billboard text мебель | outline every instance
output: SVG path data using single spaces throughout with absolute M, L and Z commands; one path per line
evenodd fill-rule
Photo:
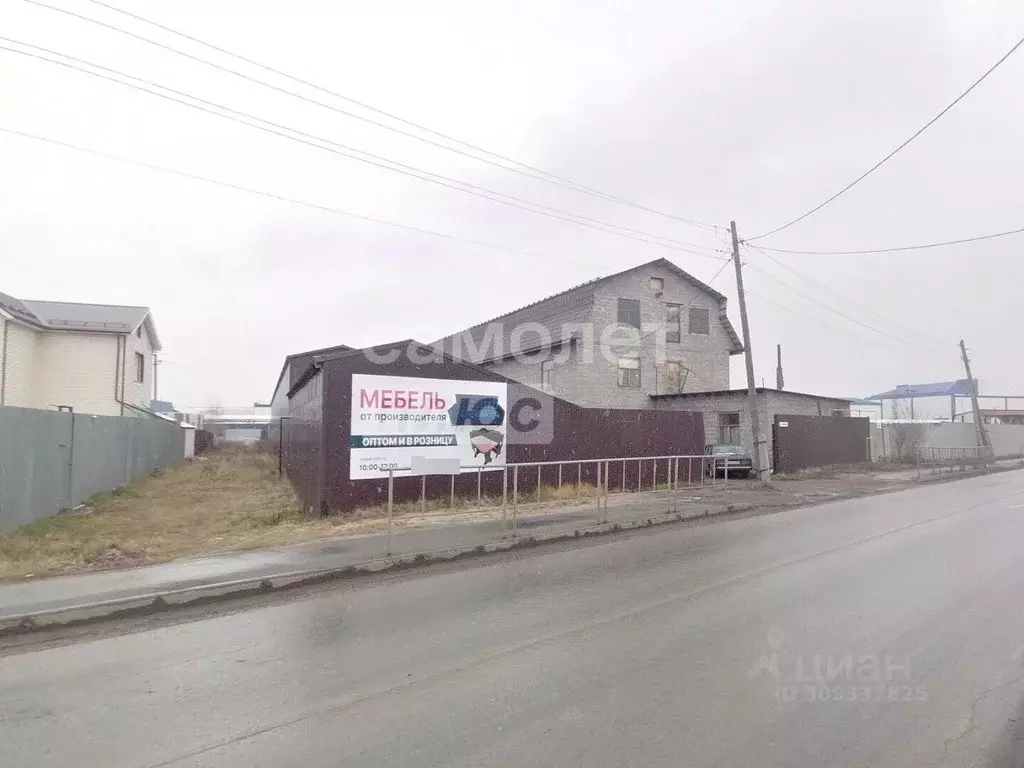
M 353 374 L 350 441 L 350 479 L 367 479 L 385 477 L 393 470 L 396 476 L 408 475 L 414 457 L 446 459 L 458 459 L 464 472 L 496 468 L 505 465 L 506 442 L 507 384 L 502 382 L 475 381 Z

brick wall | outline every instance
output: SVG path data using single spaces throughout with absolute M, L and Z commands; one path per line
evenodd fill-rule
M 594 331 L 573 349 L 571 381 L 556 394 L 586 407 L 651 408 L 648 395 L 666 392 L 664 361 L 678 361 L 683 371 L 683 391 L 689 392 L 721 389 L 729 387 L 729 361 L 732 342 L 720 320 L 718 301 L 673 273 L 654 269 L 633 271 L 613 277 L 597 286 L 589 319 Z M 680 342 L 664 342 L 668 303 L 708 309 L 710 334 L 688 334 L 687 311 L 683 312 Z M 618 323 L 618 302 L 619 298 L 639 300 L 641 328 L 638 332 Z M 618 360 L 637 356 L 640 366 L 640 388 L 619 387 Z M 649 283 L 653 276 L 665 281 L 661 296 L 657 295 Z
M 739 413 L 741 443 L 749 453 L 754 451 L 754 444 L 747 405 L 747 391 L 735 390 L 727 393 L 709 394 L 695 397 L 661 398 L 654 400 L 657 408 L 699 412 L 703 414 L 706 437 L 709 443 L 719 443 L 719 414 L 728 412 Z M 768 456 L 772 457 L 772 425 L 777 414 L 805 415 L 809 416 L 830 415 L 833 410 L 841 410 L 845 416 L 849 416 L 849 401 L 817 397 L 795 393 L 758 389 L 758 400 L 761 428 L 768 443 Z

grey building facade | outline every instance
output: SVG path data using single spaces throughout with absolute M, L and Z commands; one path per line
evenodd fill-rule
M 730 356 L 743 352 L 742 343 L 726 314 L 726 297 L 665 259 L 660 259 L 584 284 L 434 342 L 434 346 L 455 357 L 489 368 L 500 374 L 547 391 L 556 396 L 585 407 L 652 409 L 652 396 L 728 389 Z
M 705 437 L 709 443 L 740 444 L 752 453 L 754 443 L 747 404 L 747 389 L 711 392 L 655 395 L 651 398 L 654 408 L 702 412 L 704 417 Z M 826 416 L 850 416 L 850 400 L 758 387 L 757 394 L 762 429 L 768 441 L 769 461 L 773 455 L 772 426 L 777 415 Z

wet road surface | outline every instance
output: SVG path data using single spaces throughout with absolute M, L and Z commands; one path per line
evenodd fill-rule
M 321 593 L 316 597 L 183 624 L 0 658 L 0 750 L 4 766 L 211 766 L 216 768 L 350 766 L 830 766 L 1015 765 L 1021 754 L 1024 671 L 1024 472 L 1010 472 L 932 487 L 698 527 L 658 529 L 600 545 L 535 553 L 499 564 L 471 563 L 466 568 Z

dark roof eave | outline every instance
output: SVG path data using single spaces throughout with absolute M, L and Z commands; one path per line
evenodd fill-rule
M 286 396 L 290 399 L 300 390 L 304 387 L 307 382 L 319 371 L 322 361 L 318 359 L 314 359 L 307 367 L 293 385 L 289 389 Z
M 648 397 L 655 399 L 692 399 L 704 396 L 718 396 L 730 394 L 741 395 L 747 395 L 747 389 L 721 389 L 716 390 L 676 393 L 666 393 L 648 394 Z M 851 402 L 850 398 L 814 394 L 787 390 L 781 390 L 765 387 L 756 387 L 757 394 L 766 393 L 776 393 L 810 398 L 814 399 L 847 402 Z
M 548 296 L 436 340 L 433 345 L 442 345 L 446 341 L 466 333 L 470 333 L 484 326 L 562 296 L 573 293 L 629 272 L 646 267 L 659 267 L 670 271 L 719 302 L 720 315 L 728 333 L 736 346 L 742 351 L 742 342 L 725 314 L 727 297 L 665 258 L 659 258 L 612 274 L 592 279 L 555 294 Z
M 399 348 L 415 348 L 418 352 L 428 355 L 432 355 L 450 362 L 456 363 L 477 371 L 490 377 L 506 378 L 473 362 L 455 357 L 439 349 L 413 339 L 406 339 L 397 342 L 358 349 L 353 349 L 316 357 L 310 365 L 287 393 L 289 399 L 321 368 L 324 363 L 349 357 L 359 354 L 365 354 L 367 350 L 372 350 L 377 354 Z
M 333 351 L 348 351 L 354 349 L 346 345 L 336 345 L 334 346 L 311 350 L 287 355 L 285 359 L 274 389 L 275 396 L 281 383 L 283 377 L 288 368 L 290 362 L 299 357 L 321 353 L 327 353 Z M 285 396 L 290 396 L 290 391 Z
M 550 349 L 552 350 L 560 348 L 567 344 L 570 344 L 580 336 L 576 332 L 567 337 L 552 341 L 546 344 L 540 343 L 530 347 L 522 348 L 514 352 L 509 352 L 502 355 L 496 355 L 479 361 L 476 365 L 484 365 L 496 363 L 515 358 L 518 355 L 528 355 L 533 354 Z M 459 362 L 467 362 L 460 359 Z

